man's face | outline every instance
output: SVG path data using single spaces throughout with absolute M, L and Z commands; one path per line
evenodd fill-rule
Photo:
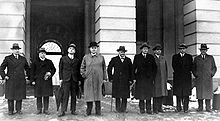
M 207 49 L 200 49 L 201 54 L 204 55 L 207 53 Z
M 158 55 L 161 55 L 161 52 L 163 51 L 159 50 L 155 50 L 154 53 Z
M 186 48 L 181 48 L 180 51 L 180 53 L 184 53 L 182 54 L 186 53 Z
M 44 52 L 40 52 L 39 54 L 39 58 L 44 59 L 46 58 L 46 53 Z
M 97 54 L 98 47 L 97 46 L 93 46 L 89 48 L 91 53 L 95 54 L 96 52 Z
M 121 57 L 125 57 L 125 52 L 123 51 L 119 51 L 120 58 Z
M 19 49 L 12 49 L 13 54 L 19 54 L 19 52 L 20 54 Z
M 147 54 L 149 49 L 148 47 L 143 47 L 142 49 L 142 53 Z
M 74 47 L 69 47 L 68 49 L 68 53 L 71 54 L 75 54 L 76 51 Z

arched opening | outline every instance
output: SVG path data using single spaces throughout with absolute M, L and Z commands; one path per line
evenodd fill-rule
M 48 51 L 47 52 L 46 58 L 50 59 L 50 61 L 51 59 L 56 69 L 56 73 L 54 75 L 52 79 L 53 83 L 53 85 L 57 85 L 61 84 L 59 82 L 59 71 L 58 73 L 59 67 L 59 61 L 62 56 L 62 50 L 63 50 L 61 45 L 57 40 L 51 39 L 47 39 L 49 40 L 46 40 L 39 46 L 46 49 L 44 50 Z

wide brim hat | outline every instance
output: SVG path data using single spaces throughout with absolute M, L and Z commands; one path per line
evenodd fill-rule
M 14 43 L 11 49 L 21 49 L 18 44 L 19 43 Z
M 88 47 L 88 48 L 92 47 L 96 46 L 94 47 L 99 47 L 98 43 L 96 42 L 90 42 L 89 46 Z
M 145 42 L 145 43 L 142 44 L 140 48 L 141 49 L 145 48 L 143 47 L 148 47 L 148 49 L 150 49 L 150 45 L 149 44 Z
M 154 51 L 157 50 L 162 50 L 162 46 L 160 44 L 156 44 L 153 48 L 152 50 Z
M 199 49 L 201 50 L 205 50 L 209 49 L 207 46 L 207 44 L 201 44 Z
M 178 49 L 185 49 L 189 47 L 185 44 L 183 43 L 182 43 L 183 44 L 179 44 Z
M 125 46 L 121 46 L 117 49 L 118 53 L 120 51 L 127 52 L 127 49 L 126 51 Z
M 41 52 L 47 53 L 45 49 L 46 48 L 40 48 L 38 51 L 38 53 L 42 53 Z
M 72 47 L 76 48 L 76 45 L 72 43 L 68 45 L 68 49 L 70 47 Z

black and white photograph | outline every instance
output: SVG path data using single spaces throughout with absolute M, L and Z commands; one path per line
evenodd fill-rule
M 0 120 L 4 121 L 220 121 L 220 74 L 219 70 L 220 64 L 220 0 L 0 0 Z

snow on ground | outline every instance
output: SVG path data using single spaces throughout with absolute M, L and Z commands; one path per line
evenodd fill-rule
M 51 114 L 52 115 L 37 115 L 35 114 L 36 108 L 36 101 L 34 97 L 28 97 L 27 99 L 23 100 L 23 115 L 18 115 L 16 114 L 10 117 L 7 113 L 7 102 L 4 98 L 0 98 L 0 121 L 13 121 L 17 120 L 22 121 L 205 121 L 219 121 L 220 119 L 220 112 L 218 111 L 214 111 L 211 113 L 205 112 L 205 111 L 200 113 L 196 112 L 197 104 L 197 102 L 190 102 L 190 111 L 189 113 L 179 112 L 181 113 L 176 113 L 174 112 L 175 108 L 174 106 L 163 106 L 164 110 L 165 108 L 166 113 L 161 113 L 152 115 L 146 114 L 140 114 L 139 111 L 138 104 L 138 100 L 133 100 L 129 99 L 128 104 L 127 113 L 116 113 L 115 110 L 114 101 L 113 99 L 112 112 L 111 109 L 111 97 L 108 96 L 103 99 L 102 104 L 102 116 L 98 116 L 94 115 L 94 108 L 93 111 L 93 115 L 89 116 L 85 116 L 85 112 L 86 108 L 85 102 L 81 99 L 80 98 L 77 102 L 77 111 L 78 115 L 76 116 L 71 115 L 69 109 L 65 116 L 60 118 L 58 116 L 57 118 L 57 114 L 54 96 L 50 98 L 50 106 L 49 110 Z

